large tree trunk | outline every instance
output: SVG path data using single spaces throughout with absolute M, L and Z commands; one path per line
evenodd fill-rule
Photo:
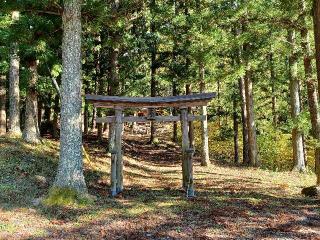
M 18 55 L 18 44 L 14 42 L 11 50 L 12 52 L 10 56 L 10 67 L 9 90 L 9 128 L 8 132 L 12 135 L 17 136 L 21 136 L 20 119 L 20 96 L 19 79 L 20 59 Z M 19 13 L 17 12 L 13 12 L 12 17 L 13 20 L 18 20 L 19 18 Z
M 316 60 L 316 65 L 318 84 L 318 96 L 320 96 L 320 0 L 313 0 L 313 14 L 314 32 L 314 38 L 315 46 L 316 54 L 315 52 Z
M 63 22 L 63 28 L 64 30 L 62 44 L 62 60 L 63 68 L 61 88 L 61 123 L 60 146 L 60 158 L 58 170 L 54 185 L 60 187 L 68 187 L 76 190 L 79 192 L 87 192 L 86 184 L 84 179 L 83 170 L 82 145 L 82 120 L 81 111 L 82 101 L 81 90 L 82 86 L 81 73 L 81 0 L 70 0 L 64 1 Z
M 252 72 L 249 65 L 248 64 L 246 71 L 244 82 L 245 82 L 245 89 L 247 117 L 248 134 L 249 152 L 249 159 L 250 163 L 249 164 L 253 166 L 259 166 L 260 162 L 258 156 L 258 150 L 256 132 L 256 128 L 254 114 L 254 108 L 253 93 Z
M 40 137 L 38 121 L 38 110 L 37 93 L 36 86 L 38 78 L 37 67 L 37 60 L 33 60 L 29 62 L 29 64 L 30 76 L 28 86 L 26 100 L 25 122 L 25 124 L 23 132 L 23 139 L 27 142 L 36 144 L 40 142 Z
M 201 164 L 202 166 L 206 166 L 210 165 L 209 150 L 208 131 L 207 109 L 207 106 L 202 106 L 201 109 L 201 114 L 206 116 L 206 119 L 202 121 L 201 122 L 201 131 L 202 147 Z M 200 82 L 200 93 L 206 92 L 205 91 L 206 87 L 205 86 L 205 68 L 203 64 L 200 64 L 199 68 Z
M 0 136 L 6 134 L 6 77 L 5 75 L 1 75 L 0 78 Z
M 290 95 L 291 115 L 294 125 L 292 131 L 293 158 L 294 162 L 294 170 L 301 171 L 305 171 L 304 151 L 303 146 L 303 133 L 299 129 L 297 125 L 299 116 L 301 111 L 300 98 L 299 90 L 300 86 L 300 83 L 298 79 L 297 72 L 298 69 L 296 52 L 295 31 L 290 29 L 288 32 L 288 41 L 290 45 L 291 50 L 291 54 L 289 58 L 289 67 L 290 89 Z
M 307 49 L 306 51 L 308 55 L 305 58 L 305 65 L 307 81 L 308 92 L 309 106 L 312 124 L 312 130 L 315 140 L 316 138 L 319 145 L 320 139 L 320 118 L 318 110 L 318 102 L 320 94 L 320 34 L 320 0 L 314 0 L 313 11 L 314 11 L 313 15 L 314 25 L 314 38 L 316 49 L 316 61 L 318 84 L 318 95 L 316 89 L 316 84 L 312 77 L 312 68 L 311 61 L 312 57 L 310 48 L 310 44 L 306 45 Z M 317 185 L 320 185 L 320 147 L 317 147 L 315 153 L 315 167 L 317 178 Z M 304 29 L 307 38 L 308 36 L 307 28 Z M 306 43 L 309 43 L 308 37 L 307 39 Z

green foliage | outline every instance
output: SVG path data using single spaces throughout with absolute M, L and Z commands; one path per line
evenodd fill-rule
M 259 151 L 261 162 L 261 167 L 267 169 L 278 171 L 288 171 L 292 170 L 293 166 L 292 152 L 291 135 L 289 134 L 284 134 L 273 126 L 269 124 L 265 126 L 258 137 L 258 141 Z
M 222 125 L 219 129 L 219 136 L 218 134 L 217 140 L 223 141 L 228 139 L 232 137 L 233 135 L 233 129 L 227 125 Z

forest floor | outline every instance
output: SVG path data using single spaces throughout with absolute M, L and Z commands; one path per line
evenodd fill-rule
M 85 141 L 85 148 L 90 156 L 90 161 L 85 160 L 85 174 L 90 194 L 98 197 L 94 203 L 86 206 L 48 207 L 39 204 L 41 198 L 46 194 L 54 178 L 58 160 L 58 141 L 46 140 L 39 146 L 33 146 L 14 139 L 0 138 L 0 239 L 162 239 L 320 239 L 320 200 L 300 196 L 301 189 L 315 182 L 315 177 L 311 174 L 303 174 L 287 172 L 278 172 L 221 164 L 214 160 L 209 168 L 201 167 L 198 158 L 195 159 L 195 173 L 196 199 L 186 199 L 184 192 L 180 191 L 181 182 L 180 147 L 162 138 L 157 146 L 148 145 L 146 136 L 126 134 L 124 144 L 124 193 L 115 198 L 109 198 L 109 171 L 110 161 L 106 153 L 106 143 L 100 144 L 93 138 Z

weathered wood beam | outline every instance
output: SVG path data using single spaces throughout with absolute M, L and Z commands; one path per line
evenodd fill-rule
M 124 123 L 141 122 L 147 122 L 151 121 L 160 122 L 176 122 L 180 121 L 181 118 L 180 115 L 176 115 L 178 116 L 157 116 L 152 120 L 151 120 L 147 117 L 132 116 L 122 117 L 122 120 L 120 120 Z M 107 116 L 109 117 L 105 117 L 97 118 L 96 121 L 98 123 L 111 123 L 115 122 L 115 116 Z M 204 115 L 188 115 L 187 121 L 202 121 L 206 119 L 206 116 Z
M 159 97 L 128 97 L 112 96 L 92 95 L 88 94 L 85 96 L 87 101 L 95 103 L 96 102 L 104 103 L 108 103 L 111 105 L 119 103 L 124 104 L 131 104 L 146 105 L 151 104 L 149 105 L 158 104 L 166 104 L 164 105 L 178 103 L 182 104 L 184 103 L 204 101 L 207 102 L 214 98 L 216 94 L 214 93 L 200 93 L 202 94 L 181 95 L 177 96 Z

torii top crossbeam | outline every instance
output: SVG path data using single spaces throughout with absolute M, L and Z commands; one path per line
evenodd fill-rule
M 146 108 L 169 107 L 186 107 L 205 106 L 215 97 L 216 93 L 200 93 L 202 94 L 183 95 L 179 96 L 159 97 L 124 97 L 112 96 L 90 95 L 86 95 L 86 100 L 93 103 L 95 107 L 110 108 Z

